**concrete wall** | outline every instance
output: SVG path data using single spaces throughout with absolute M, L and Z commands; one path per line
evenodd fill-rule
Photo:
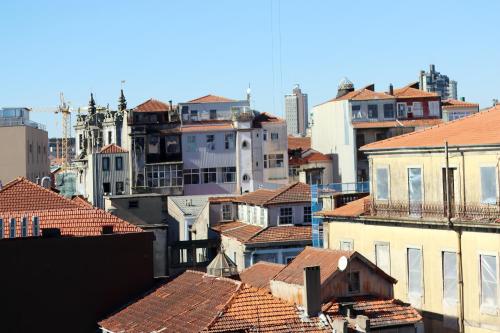
M 25 177 L 34 182 L 35 182 L 37 177 L 41 178 L 49 175 L 48 142 L 48 135 L 46 131 L 26 126 L 13 126 L 9 127 L 0 127 L 0 142 L 2 142 L 0 149 L 1 156 L 0 163 L 0 180 L 3 185 L 20 176 Z
M 292 207 L 293 219 L 293 224 L 304 224 L 304 207 L 311 206 L 311 203 L 306 203 L 302 204 L 291 204 L 275 206 L 269 206 L 267 210 L 268 210 L 268 226 L 275 226 L 279 224 L 280 208 L 288 207 Z
M 152 235 L 148 232 L 135 234 L 119 234 L 87 237 L 41 238 L 25 238 L 5 239 L 0 242 L 0 259 L 3 265 L 0 283 L 3 287 L 0 302 L 2 310 L 2 332 L 95 332 L 98 322 L 143 293 L 153 287 Z
M 262 129 L 267 131 L 267 140 L 263 141 L 263 154 L 269 155 L 270 154 L 283 154 L 284 158 L 283 167 L 271 168 L 264 168 L 263 170 L 264 182 L 280 184 L 288 184 L 288 140 L 286 126 L 286 122 L 269 122 L 262 124 Z M 278 140 L 272 140 L 271 138 L 272 133 L 278 133 Z

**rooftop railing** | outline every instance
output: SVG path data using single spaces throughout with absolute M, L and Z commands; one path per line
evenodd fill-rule
M 29 120 L 20 117 L 16 117 L 10 118 L 11 117 L 7 117 L 3 118 L 0 118 L 0 127 L 4 127 L 23 126 L 28 126 L 34 128 L 40 129 L 46 131 L 46 126 L 42 124 Z

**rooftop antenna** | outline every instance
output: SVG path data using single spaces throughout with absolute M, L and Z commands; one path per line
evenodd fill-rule
M 246 98 L 250 106 L 251 100 L 251 87 L 249 82 L 248 87 L 246 91 Z

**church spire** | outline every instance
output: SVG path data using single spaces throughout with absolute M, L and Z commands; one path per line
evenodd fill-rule
M 91 93 L 90 101 L 89 102 L 88 113 L 90 114 L 94 114 L 96 112 L 95 101 L 93 95 L 93 93 Z
M 125 111 L 127 107 L 127 103 L 126 99 L 124 95 L 123 89 L 121 89 L 121 93 L 118 102 L 118 110 L 123 112 L 124 111 Z

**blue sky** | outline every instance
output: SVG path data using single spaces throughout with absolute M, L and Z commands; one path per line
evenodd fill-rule
M 176 103 L 211 93 L 232 98 L 243 98 L 248 84 L 252 87 L 254 105 L 256 109 L 282 115 L 282 97 L 297 82 L 309 95 L 310 108 L 334 96 L 338 82 L 346 75 L 358 88 L 373 82 L 378 90 L 385 90 L 391 81 L 396 87 L 416 80 L 419 72 L 433 62 L 439 71 L 458 81 L 459 95 L 480 103 L 482 107 L 490 106 L 492 98 L 500 98 L 500 29 L 498 25 L 499 1 L 301 1 L 290 0 L 216 1 L 26 1 L 16 0 L 0 3 L 0 106 L 16 106 L 47 107 L 57 105 L 60 90 L 76 106 L 86 105 L 92 90 L 99 104 L 116 106 L 121 80 L 126 80 L 125 92 L 130 106 L 134 106 L 151 97 Z M 50 135 L 57 134 L 53 116 L 39 114 L 31 118 L 48 124 Z

